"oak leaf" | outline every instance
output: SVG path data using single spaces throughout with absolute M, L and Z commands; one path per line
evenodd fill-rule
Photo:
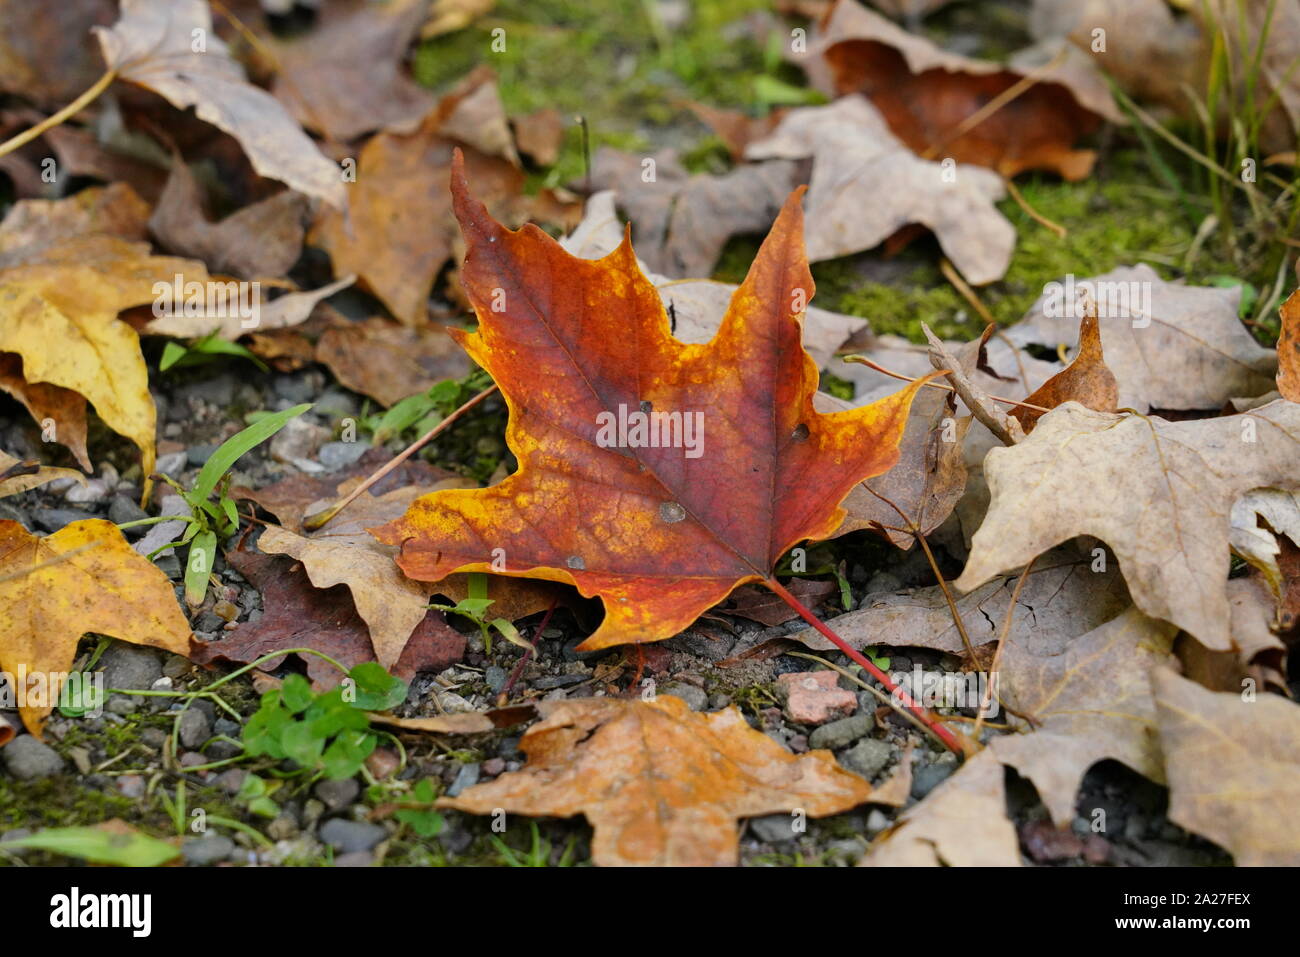
M 1300 481 L 1294 467 L 1300 442 L 1300 405 L 1279 399 L 1250 412 L 1213 419 L 1171 422 L 1156 417 L 1095 412 L 1070 401 L 1042 417 L 1033 433 L 1015 446 L 989 451 L 984 468 L 992 498 L 987 516 L 973 539 L 971 556 L 956 587 L 968 591 L 1002 571 L 1022 565 L 1054 545 L 1083 534 L 1099 538 L 1113 549 L 1136 605 L 1147 614 L 1177 624 L 1211 650 L 1229 650 L 1229 606 L 1224 587 L 1229 564 L 1230 510 L 1240 494 L 1258 487 L 1295 487 Z
M 74 522 L 45 538 L 34 537 L 17 522 L 0 519 L 0 670 L 15 675 L 20 667 L 32 676 L 41 675 L 46 683 L 46 697 L 19 708 L 25 726 L 37 737 L 75 660 L 78 641 L 90 631 L 184 655 L 189 653 L 191 630 L 177 602 L 172 584 L 159 568 L 134 552 L 120 531 L 109 521 L 94 519 Z
M 1118 406 L 1144 412 L 1152 408 L 1174 410 L 1219 410 L 1233 397 L 1257 397 L 1272 389 L 1276 357 L 1274 351 L 1258 344 L 1237 316 L 1242 288 L 1193 287 L 1161 280 L 1152 268 L 1144 264 L 1122 268 L 1072 284 L 1077 289 L 1090 289 L 1098 308 L 1101 345 L 1119 388 Z M 1006 331 L 1007 338 L 1019 345 L 1078 348 L 1078 329 L 1070 319 L 1081 314 L 1069 299 L 1071 282 L 1052 283 L 1021 321 Z
M 977 166 L 952 167 L 917 157 L 892 133 L 878 110 L 865 97 L 847 95 L 831 105 L 791 110 L 769 136 L 749 145 L 746 154 L 749 159 L 814 158 L 807 202 L 809 260 L 816 262 L 873 248 L 913 223 L 933 231 L 945 254 L 968 281 L 977 285 L 999 280 L 1007 270 L 1016 239 L 1015 229 L 994 205 L 1006 194 L 1000 176 Z
M 544 720 L 530 727 L 519 742 L 529 761 L 524 768 L 439 801 L 438 806 L 486 815 L 498 808 L 519 814 L 567 817 L 583 813 L 595 830 L 592 846 L 593 861 L 601 865 L 703 866 L 736 864 L 738 852 L 737 819 L 799 809 L 815 817 L 841 812 L 871 799 L 871 785 L 839 767 L 828 751 L 816 751 L 796 757 L 763 733 L 751 729 L 735 707 L 707 714 L 693 713 L 681 699 L 662 694 L 649 701 L 594 698 L 560 702 Z
M 1228 849 L 1238 866 L 1295 866 L 1300 864 L 1300 819 L 1294 812 L 1300 797 L 1300 706 L 1277 695 L 1261 694 L 1257 700 L 1245 701 L 1241 693 L 1213 693 L 1169 670 L 1159 668 L 1151 675 L 1170 794 L 1169 820 Z
M 892 467 L 917 384 L 865 408 L 823 416 L 811 406 L 819 374 L 800 345 L 801 315 L 814 289 L 801 244 L 800 191 L 789 197 L 713 340 L 701 346 L 674 341 L 659 295 L 639 270 L 629 241 L 598 263 L 574 258 L 534 225 L 509 232 L 469 195 L 461 164 L 452 177 L 456 206 L 469 247 L 462 276 L 481 323 L 477 334 L 453 333 L 499 386 L 511 411 L 506 440 L 521 465 L 516 473 L 491 489 L 440 492 L 417 501 L 403 518 L 373 531 L 382 542 L 402 547 L 398 562 L 409 577 L 435 581 L 454 571 L 495 571 L 574 584 L 586 597 L 601 596 L 607 612 L 602 626 L 580 646 L 585 650 L 667 638 L 681 631 L 740 584 L 767 579 L 780 555 L 801 540 L 829 536 L 844 519 L 839 504 L 856 483 Z M 680 416 L 674 447 L 613 435 L 617 416 L 646 411 Z M 688 422 L 702 443 L 687 440 Z
M 1027 715 L 1036 722 L 1032 732 L 996 738 L 991 747 L 998 759 L 1032 781 L 1056 825 L 1065 826 L 1073 819 L 1079 786 L 1090 766 L 1104 759 L 1115 759 L 1160 784 L 1164 779 L 1150 680 L 1152 668 L 1172 663 L 1171 648 L 1177 629 L 1131 608 L 1114 619 L 1069 641 L 1063 649 L 1044 649 L 1032 634 L 1008 636 L 1003 652 L 998 688 L 1000 699 L 1012 714 Z

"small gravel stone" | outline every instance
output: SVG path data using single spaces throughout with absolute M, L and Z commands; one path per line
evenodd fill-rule
M 247 773 L 244 769 L 232 768 L 221 773 L 214 779 L 213 784 L 228 794 L 238 794 L 242 787 Z
M 486 684 L 493 693 L 500 692 L 508 679 L 507 672 L 502 668 L 494 665 L 489 666 L 485 669 L 484 678 Z
M 0 753 L 10 774 L 21 780 L 33 780 L 45 778 L 61 772 L 64 768 L 64 761 L 54 749 L 30 735 L 22 735 L 11 741 Z
M 175 477 L 185 470 L 189 456 L 186 451 L 182 450 L 158 456 L 155 471 Z
M 280 814 L 266 826 L 266 833 L 273 841 L 288 840 L 296 837 L 299 832 L 298 824 L 291 814 Z
M 180 720 L 179 737 L 182 744 L 187 748 L 195 749 L 201 746 L 211 735 L 211 727 L 209 718 L 202 710 L 192 707 L 182 713 Z
M 115 688 L 129 690 L 149 690 L 155 681 L 163 675 L 158 654 L 148 648 L 123 642 L 115 642 L 104 653 L 100 660 L 106 688 Z
M 223 835 L 206 835 L 199 837 L 187 838 L 182 845 L 182 855 L 188 863 L 199 866 L 211 865 L 228 857 L 235 849 L 235 844 L 231 839 Z
M 749 824 L 752 832 L 761 840 L 767 843 L 780 843 L 795 840 L 801 835 L 795 831 L 796 816 L 787 814 L 776 814 L 750 819 Z
M 455 797 L 468 788 L 478 783 L 480 776 L 481 768 L 479 763 L 469 763 L 461 766 L 456 776 L 446 792 L 448 797 Z
M 321 840 L 343 853 L 368 851 L 387 836 L 385 829 L 377 824 L 347 820 L 343 818 L 333 818 L 320 827 L 318 834 Z
M 148 517 L 147 513 L 137 505 L 135 501 L 125 495 L 118 495 L 113 498 L 108 510 L 108 520 L 116 524 L 122 524 L 128 522 L 141 520 Z M 144 530 L 142 526 L 140 530 L 142 534 Z M 130 529 L 128 533 L 136 529 Z
M 692 711 L 705 711 L 708 706 L 708 695 L 701 689 L 682 682 L 673 682 L 662 688 L 662 693 L 675 696 L 682 699 Z
M 368 443 L 360 442 L 346 442 L 334 441 L 323 444 L 318 453 L 317 458 L 321 465 L 328 471 L 334 471 L 351 465 L 361 458 L 370 447 Z
M 936 787 L 952 774 L 955 767 L 951 764 L 926 764 L 914 771 L 911 791 L 911 795 L 918 800 L 923 799 Z
M 505 769 L 506 764 L 503 758 L 497 757 L 483 761 L 481 769 L 483 774 L 494 777 L 501 774 Z
M 238 606 L 229 601 L 223 599 L 215 602 L 212 610 L 214 614 L 225 622 L 230 622 L 238 618 L 240 610 Z
M 111 713 L 121 715 L 127 715 L 132 714 L 139 708 L 139 703 L 136 698 L 125 695 L 111 695 L 105 705 L 105 710 Z
M 145 782 L 143 776 L 132 774 L 119 776 L 116 780 L 116 788 L 123 796 L 134 799 L 142 797 L 145 792 Z
M 186 451 L 187 464 L 192 467 L 201 468 L 218 448 L 218 444 L 211 443 L 191 446 Z
M 871 714 L 857 714 L 822 726 L 813 730 L 808 740 L 809 746 L 814 749 L 837 749 L 846 746 L 870 733 L 875 720 Z
M 32 514 L 32 519 L 39 528 L 48 532 L 54 532 L 74 522 L 94 517 L 90 512 L 72 509 L 51 508 L 49 509 L 38 509 Z
M 841 765 L 869 780 L 875 777 L 889 761 L 894 749 L 886 742 L 870 738 L 864 738 L 839 757 Z
M 343 780 L 327 780 L 319 782 L 314 789 L 314 793 L 325 805 L 328 810 L 336 811 L 348 806 L 355 801 L 360 791 L 360 786 L 355 779 L 350 778 Z
M 300 459 L 310 459 L 330 436 L 329 430 L 301 418 L 296 418 L 290 420 L 270 441 L 270 452 L 273 459 L 280 462 L 288 463 Z
M 533 687 L 539 690 L 547 690 L 572 686 L 586 681 L 589 676 L 583 675 L 552 675 L 538 678 L 532 682 Z

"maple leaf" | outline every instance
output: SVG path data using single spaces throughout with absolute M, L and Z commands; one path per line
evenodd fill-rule
M 865 866 L 1021 866 L 1016 830 L 1007 816 L 1003 767 L 987 749 L 972 758 L 917 805 L 903 813 L 896 825 L 874 842 L 861 863 Z
M 74 661 L 79 638 L 90 631 L 184 655 L 190 651 L 191 630 L 177 602 L 173 586 L 161 570 L 134 551 L 118 529 L 108 521 L 94 519 L 74 522 L 44 539 L 31 535 L 17 522 L 0 519 L 0 669 L 13 675 L 20 666 L 31 675 L 45 675 L 49 690 L 43 704 L 28 704 L 19 708 L 25 727 L 37 736 Z
M 747 147 L 748 159 L 814 157 L 807 206 L 809 259 L 814 262 L 843 256 L 878 246 L 909 224 L 920 224 L 934 232 L 945 254 L 969 282 L 979 285 L 1000 279 L 1007 270 L 1016 239 L 1015 229 L 994 204 L 1005 196 L 1005 187 L 997 173 L 975 166 L 962 166 L 949 172 L 940 162 L 918 158 L 891 131 L 878 110 L 865 98 L 851 94 L 827 106 L 792 109 L 770 136 Z
M 1149 674 L 1155 666 L 1172 662 L 1171 647 L 1178 629 L 1131 609 L 1105 624 L 1070 640 L 1063 649 L 1045 649 L 1034 635 L 1008 636 L 1001 661 L 999 696 L 1009 710 L 1032 717 L 1037 724 L 1032 732 L 996 738 L 991 747 L 997 758 L 1033 782 L 1055 823 L 1065 827 L 1075 816 L 1076 796 L 1085 773 L 1094 763 L 1110 757 L 1161 784 L 1164 779 Z
M 839 0 L 810 55 L 826 61 L 835 94 L 865 93 L 886 117 L 893 132 L 918 153 L 942 146 L 942 156 L 990 167 L 1009 177 L 1028 169 L 1049 169 L 1072 181 L 1089 175 L 1097 153 L 1070 148 L 1078 138 L 1096 129 L 1103 118 L 1122 125 L 1127 121 L 1115 106 L 1103 79 L 1078 49 L 1065 45 L 1062 62 L 1041 62 L 1044 49 L 1023 51 L 1008 65 L 973 59 L 945 51 L 925 38 L 912 34 L 852 0 Z M 971 128 L 961 125 L 994 99 L 1022 82 L 1033 75 L 1035 83 Z
M 1269 693 L 1247 702 L 1240 693 L 1214 693 L 1166 669 L 1156 669 L 1151 676 L 1170 791 L 1169 819 L 1231 851 L 1237 866 L 1295 866 L 1300 864 L 1300 818 L 1293 812 L 1300 798 L 1300 705 Z
M 1262 395 L 1270 390 L 1276 361 L 1274 351 L 1257 343 L 1238 317 L 1242 288 L 1194 287 L 1163 281 L 1150 266 L 1124 267 L 1075 283 L 1076 288 L 1090 284 L 1101 311 L 1099 321 L 1101 345 L 1119 388 L 1118 406 L 1144 412 L 1151 408 L 1177 410 L 1220 409 L 1233 397 Z M 1061 317 L 1073 315 L 1069 283 L 1054 283 L 1006 335 L 1016 345 L 1079 348 L 1078 328 Z
M 228 48 L 213 29 L 210 10 L 205 0 L 121 0 L 122 18 L 111 27 L 95 27 L 106 63 L 120 78 L 153 90 L 181 110 L 194 106 L 197 116 L 238 139 L 257 173 L 282 181 L 302 193 L 320 198 L 340 209 L 345 205 L 345 190 L 338 166 L 328 160 L 271 94 L 247 82 L 242 67 L 230 57 Z M 197 36 L 206 44 L 201 52 L 192 48 Z
M 1211 650 L 1229 650 L 1229 608 L 1224 586 L 1229 562 L 1230 510 L 1240 494 L 1257 487 L 1294 487 L 1299 480 L 1294 467 L 1300 434 L 1300 405 L 1279 399 L 1244 414 L 1172 423 L 1156 417 L 1099 413 L 1070 401 L 1042 417 L 1033 433 L 1015 446 L 990 450 L 984 466 L 992 499 L 987 516 L 973 539 L 970 560 L 955 585 L 970 590 L 999 572 L 1022 565 L 1050 547 L 1079 535 L 1093 535 L 1113 548 L 1135 603 L 1147 614 L 1177 624 Z
M 762 732 L 751 729 L 735 706 L 705 715 L 691 711 L 681 699 L 663 694 L 650 701 L 590 698 L 562 702 L 523 735 L 519 747 L 529 756 L 526 767 L 437 802 L 439 806 L 486 815 L 501 807 L 509 813 L 566 817 L 583 813 L 594 828 L 592 859 L 599 865 L 731 865 L 739 853 L 737 819 L 799 809 L 814 817 L 837 813 L 870 800 L 873 791 L 865 780 L 840 768 L 827 750 L 795 756 Z
M 1080 321 L 1078 352 L 1069 365 L 1046 382 L 1025 399 L 1026 405 L 1012 407 L 1008 414 L 1019 422 L 1025 433 L 1030 432 L 1044 413 L 1029 406 L 1051 409 L 1072 400 L 1096 411 L 1114 412 L 1118 404 L 1118 383 L 1105 362 L 1096 312 L 1094 307 L 1088 311 Z
M 659 294 L 639 270 L 629 240 L 599 262 L 576 259 L 534 225 L 509 232 L 469 195 L 460 160 L 453 169 L 453 193 L 468 247 L 462 278 L 480 319 L 477 334 L 452 333 L 498 384 L 510 409 L 507 439 L 520 470 L 491 489 L 440 492 L 416 501 L 403 518 L 373 531 L 381 541 L 402 547 L 398 562 L 409 577 L 435 581 L 454 571 L 493 571 L 570 583 L 605 602 L 605 620 L 581 647 L 587 651 L 621 643 L 655 641 L 677 634 L 741 583 L 766 580 L 780 556 L 799 541 L 831 535 L 845 517 L 839 504 L 855 484 L 893 466 L 916 384 L 867 407 L 822 416 L 811 404 L 819 380 L 815 364 L 800 346 L 801 314 L 814 289 L 802 248 L 801 190 L 790 195 L 715 336 L 707 345 L 689 345 L 673 340 Z M 602 423 L 631 410 L 681 415 L 678 447 L 604 447 Z M 702 446 L 686 447 L 684 423 L 703 421 Z

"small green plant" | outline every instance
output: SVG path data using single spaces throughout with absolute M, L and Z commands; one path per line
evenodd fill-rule
M 246 754 L 253 757 L 265 756 L 278 760 L 290 759 L 301 767 L 299 773 L 340 781 L 358 773 L 378 743 L 378 735 L 371 731 L 366 711 L 387 710 L 405 700 L 408 686 L 375 663 L 365 663 L 352 668 L 344 682 L 329 691 L 315 695 L 308 681 L 300 675 L 289 675 L 280 688 L 267 691 L 262 697 L 259 709 L 247 722 L 242 736 Z
M 269 372 L 268 367 L 254 354 L 242 345 L 219 337 L 216 332 L 202 338 L 194 340 L 187 346 L 174 341 L 167 341 L 159 361 L 159 370 L 165 372 L 173 368 L 184 368 L 210 363 L 222 356 L 235 356 L 247 359 L 264 372 Z
M 157 517 L 119 524 L 120 528 L 178 520 L 187 522 L 187 528 L 178 540 L 164 545 L 149 554 L 151 560 L 166 549 L 189 545 L 184 577 L 186 602 L 195 608 L 205 600 L 218 541 L 224 540 L 237 531 L 239 523 L 235 502 L 228 494 L 230 480 L 229 471 L 240 457 L 278 432 L 287 422 L 311 408 L 311 404 L 302 404 L 292 408 L 263 416 L 219 446 L 203 466 L 192 489 L 187 491 L 169 476 L 161 475 L 161 479 L 176 489 L 190 509 L 190 514 Z
M 551 843 L 541 836 L 538 824 L 534 821 L 528 821 L 531 831 L 531 845 L 527 851 L 517 852 L 496 835 L 489 835 L 490 839 L 510 867 L 550 867 Z M 555 866 L 562 867 L 572 866 L 576 844 L 576 836 L 569 839 Z
M 482 573 L 469 573 L 468 578 L 469 595 L 454 606 L 436 603 L 429 604 L 430 608 L 468 619 L 479 627 L 486 653 L 491 654 L 491 629 L 495 628 L 507 641 L 529 651 L 535 651 L 534 646 L 523 637 L 513 623 L 506 619 L 498 617 L 489 621 L 485 616 L 486 609 L 495 601 L 487 597 L 487 576 Z
M 422 808 L 404 807 L 393 813 L 396 819 L 411 827 L 416 834 L 423 838 L 435 837 L 441 830 L 444 822 L 442 816 L 432 809 L 436 796 L 431 778 L 422 778 L 412 791 L 413 802 L 428 806 Z

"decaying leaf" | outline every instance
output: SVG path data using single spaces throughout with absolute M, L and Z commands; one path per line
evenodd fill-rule
M 315 360 L 328 366 L 341 383 L 354 391 L 373 397 L 386 407 L 405 397 L 426 391 L 438 382 L 467 375 L 471 368 L 469 359 L 440 326 L 406 327 L 385 319 L 373 317 L 360 322 L 343 320 L 328 326 L 315 345 Z
M 325 249 L 331 256 L 335 274 L 353 273 L 406 325 L 420 325 L 427 320 L 426 302 L 436 276 L 451 257 L 455 229 L 447 183 L 455 141 L 442 129 L 459 104 L 490 78 L 477 77 L 441 101 L 413 132 L 380 132 L 366 142 L 357 157 L 356 182 L 349 185 L 349 215 L 324 209 L 312 228 L 308 241 Z M 522 172 L 507 160 L 470 150 L 465 157 L 485 199 L 501 212 L 508 212 L 518 200 L 524 181 Z
M 356 611 L 352 592 L 343 584 L 324 589 L 314 587 L 301 564 L 286 557 L 238 549 L 227 553 L 227 561 L 263 595 L 264 614 L 256 623 L 243 623 L 234 631 L 221 633 L 220 640 L 196 644 L 189 657 L 199 663 L 227 662 L 246 663 L 267 655 L 305 646 L 329 655 L 348 667 L 377 660 L 368 628 Z M 417 672 L 438 672 L 461 660 L 468 644 L 464 635 L 452 628 L 438 611 L 430 611 L 414 628 L 391 670 L 397 677 L 410 681 Z M 306 671 L 316 688 L 333 687 L 344 676 L 336 669 L 312 654 L 302 656 Z M 283 664 L 283 656 L 262 663 L 262 671 L 274 671 Z
M 1036 723 L 1030 732 L 996 738 L 991 747 L 998 759 L 1032 781 L 1057 826 L 1065 826 L 1074 818 L 1076 798 L 1082 778 L 1092 765 L 1109 757 L 1162 784 L 1164 778 L 1149 674 L 1154 667 L 1172 663 L 1171 648 L 1177 629 L 1131 608 L 1114 619 L 1069 641 L 1063 649 L 1044 649 L 1031 634 L 1009 635 L 1004 648 L 998 685 L 999 697 L 1009 712 L 1030 717 Z M 1011 716 L 1012 722 L 1024 727 L 1020 720 Z
M 1177 624 L 1211 650 L 1229 650 L 1229 609 L 1224 587 L 1229 561 L 1230 509 L 1241 493 L 1260 487 L 1294 488 L 1300 481 L 1295 469 L 1300 431 L 1300 405 L 1278 400 L 1249 412 L 1215 419 L 1169 422 L 1155 417 L 1098 413 L 1070 401 L 1042 418 L 1032 434 L 1016 446 L 989 451 L 984 467 L 992 499 L 985 521 L 973 538 L 971 557 L 956 585 L 964 591 L 976 587 L 997 572 L 1021 566 L 1052 546 L 1082 534 L 1098 537 L 1114 550 L 1135 603 L 1149 615 Z
M 375 130 L 417 123 L 433 104 L 433 96 L 413 81 L 403 70 L 403 57 L 429 8 L 429 0 L 395 0 L 382 4 L 352 1 L 307 35 L 275 44 L 278 71 L 272 91 L 301 125 L 343 143 Z
M 72 479 L 84 486 L 86 482 L 85 476 L 73 469 L 44 466 L 37 463 L 21 461 L 0 449 L 0 498 L 16 494 L 36 488 L 56 480 L 65 478 Z
M 814 287 L 803 255 L 800 192 L 792 194 L 734 298 L 718 335 L 705 346 L 674 341 L 658 293 L 639 271 L 629 242 L 598 263 L 574 258 L 535 226 L 511 233 L 470 196 L 459 165 L 452 183 L 468 250 L 462 278 L 480 320 L 477 334 L 453 333 L 497 383 L 511 410 L 506 438 L 520 470 L 491 489 L 441 492 L 417 501 L 403 518 L 373 531 L 382 542 L 402 547 L 399 563 L 409 577 L 435 581 L 454 571 L 493 571 L 574 584 L 584 595 L 604 600 L 606 617 L 582 650 L 670 638 L 742 583 L 767 579 L 780 556 L 797 541 L 829 535 L 844 519 L 839 504 L 855 484 L 893 466 L 916 384 L 871 406 L 826 416 L 811 407 L 818 380 L 815 364 L 800 347 L 800 318 Z M 629 413 L 639 413 L 659 431 L 679 421 L 675 435 L 621 434 Z
M 905 812 L 894 826 L 874 842 L 861 864 L 865 866 L 1020 866 L 1021 860 L 1015 826 L 1007 819 L 1003 767 L 987 749 L 968 761 L 917 805 Z
M 134 552 L 120 531 L 109 521 L 94 519 L 74 522 L 44 539 L 31 535 L 17 522 L 0 519 L 0 669 L 14 675 L 21 667 L 28 675 L 27 702 L 19 707 L 23 723 L 37 737 L 74 663 L 78 642 L 86 632 L 94 632 L 184 655 L 189 652 L 191 632 L 168 577 L 156 566 Z
M 836 94 L 864 93 L 875 103 L 896 135 L 918 154 L 934 147 L 939 156 L 990 167 L 1009 177 L 1028 169 L 1047 169 L 1073 181 L 1087 176 L 1097 156 L 1093 151 L 1072 149 L 1077 139 L 1097 129 L 1103 119 L 1124 123 L 1103 80 L 1082 53 L 1066 43 L 1058 50 L 1030 49 L 1016 58 L 1014 66 L 976 60 L 944 51 L 925 38 L 910 33 L 852 0 L 839 0 L 818 42 L 809 49 L 809 58 L 824 58 L 830 69 Z M 971 128 L 963 129 L 961 125 L 999 95 L 1031 76 L 1037 80 L 1031 87 Z
M 734 235 L 761 232 L 769 227 L 796 181 L 793 163 L 777 162 L 742 166 L 721 175 L 690 174 L 680 163 L 674 150 L 666 149 L 649 158 L 604 147 L 593 158 L 591 180 L 594 188 L 613 191 L 633 226 L 638 254 L 653 271 L 674 278 L 710 277 L 727 241 Z
M 201 260 L 213 271 L 247 279 L 284 277 L 299 258 L 302 249 L 308 201 L 303 195 L 287 190 L 234 212 L 218 223 L 209 222 L 205 215 L 200 187 L 182 158 L 176 156 L 166 185 L 149 222 L 150 232 L 167 251 Z
M 273 299 L 253 299 L 261 294 L 250 286 L 240 286 L 232 282 L 222 283 L 227 303 L 232 304 L 223 309 L 205 310 L 201 308 L 191 311 L 185 307 L 184 288 L 175 296 L 177 307 L 171 312 L 149 320 L 143 328 L 144 333 L 186 338 L 216 335 L 231 341 L 249 333 L 287 328 L 305 322 L 319 303 L 352 284 L 357 277 L 346 276 L 341 279 L 314 290 L 284 293 Z
M 1283 588 L 1283 574 L 1277 562 L 1281 553 L 1281 536 L 1288 536 L 1295 545 L 1300 545 L 1300 492 L 1279 490 L 1273 487 L 1250 490 L 1234 502 L 1230 514 L 1230 544 L 1234 552 L 1260 570 L 1275 594 L 1280 596 Z
M 1005 275 L 1016 240 L 1015 229 L 994 205 L 1006 192 L 999 176 L 977 166 L 946 167 L 942 163 L 918 158 L 891 131 L 878 110 L 862 96 L 846 96 L 829 105 L 791 110 L 770 136 L 750 145 L 745 154 L 751 159 L 814 157 L 806 208 L 809 223 L 808 256 L 814 262 L 872 249 L 909 224 L 921 224 L 933 232 L 947 256 L 968 281 L 977 285 L 994 281 Z
M 658 289 L 671 318 L 670 330 L 675 338 L 687 343 L 706 343 L 714 337 L 721 325 L 729 304 L 738 287 L 733 284 L 706 279 L 672 279 L 655 273 L 638 259 L 638 264 L 649 281 Z M 624 230 L 615 210 L 615 193 L 604 189 L 588 198 L 582 222 L 559 243 L 567 251 L 584 259 L 600 259 L 615 251 L 623 240 Z M 828 364 L 834 352 L 852 336 L 867 331 L 867 319 L 809 306 L 805 312 L 802 344 L 821 368 Z
M 1281 328 L 1277 350 L 1278 359 L 1277 388 L 1283 397 L 1293 402 L 1300 402 L 1300 289 L 1290 295 L 1280 308 Z
M 30 98 L 39 105 L 52 110 L 63 107 L 93 84 L 102 70 L 90 31 L 95 26 L 112 24 L 116 12 L 113 0 L 69 0 L 59 5 L 57 16 L 52 16 L 46 0 L 1 0 L 0 5 L 0 89 Z
M 123 79 L 155 91 L 181 110 L 194 106 L 197 116 L 237 138 L 255 169 L 264 176 L 283 181 L 296 190 L 342 208 L 346 197 L 340 169 L 326 158 L 273 96 L 247 82 L 242 68 L 229 55 L 229 50 L 213 29 L 210 9 L 204 0 L 121 0 L 122 17 L 110 28 L 96 27 L 105 62 Z M 201 38 L 202 53 L 194 48 Z
M 1080 324 L 1078 353 L 1067 367 L 1047 381 L 1025 399 L 1025 404 L 1051 410 L 1067 401 L 1075 401 L 1095 411 L 1114 412 L 1118 405 L 1118 387 L 1115 377 L 1105 362 L 1095 309 L 1090 309 L 1081 319 Z M 1014 406 L 1007 413 L 1019 422 L 1026 433 L 1030 432 L 1044 413 L 1024 406 Z
M 922 328 L 930 345 L 930 361 L 935 370 L 947 370 L 947 377 L 956 394 L 979 422 L 987 428 L 1005 445 L 1014 445 L 1024 439 L 1024 432 L 1018 421 L 1000 407 L 994 399 L 975 384 L 958 357 L 952 354 L 944 343 L 923 323 Z M 985 329 L 976 348 L 981 350 L 995 328 L 990 324 Z
M 58 441 L 67 447 L 85 471 L 93 471 L 86 444 L 87 438 L 86 399 L 73 390 L 45 383 L 29 383 L 23 375 L 22 358 L 17 354 L 0 352 L 0 389 L 12 396 L 23 405 L 37 423 L 55 422 Z
M 799 809 L 814 817 L 836 813 L 870 800 L 871 788 L 863 779 L 839 768 L 828 751 L 815 751 L 797 758 L 767 736 L 750 728 L 736 707 L 705 714 L 692 712 L 680 698 L 661 694 L 651 701 L 596 698 L 560 702 L 546 719 L 528 728 L 519 745 L 529 758 L 526 767 L 437 802 L 439 806 L 485 815 L 500 807 L 511 813 L 566 817 L 584 814 L 595 830 L 592 847 L 593 860 L 600 865 L 728 865 L 736 863 L 738 851 L 737 819 Z
M 1021 590 L 1008 638 L 1033 641 L 1035 648 L 1045 653 L 1058 653 L 1076 634 L 1097 628 L 1119 615 L 1130 602 L 1114 561 L 1107 561 L 1100 572 L 1092 570 L 1095 560 L 1065 547 L 1039 559 Z M 966 650 L 939 585 L 899 593 L 881 592 L 865 595 L 857 610 L 827 620 L 828 627 L 856 649 L 877 645 L 892 647 L 923 647 L 960 655 Z M 993 580 L 964 595 L 954 595 L 960 615 L 974 648 L 998 639 L 1017 579 L 1010 577 Z M 811 627 L 789 636 L 816 650 L 831 650 L 834 646 Z
M 1151 676 L 1170 792 L 1169 818 L 1174 822 L 1228 849 L 1238 866 L 1295 866 L 1300 863 L 1300 819 L 1293 813 L 1300 796 L 1300 706 L 1279 696 L 1262 693 L 1255 700 L 1245 701 L 1241 693 L 1210 692 L 1166 669 L 1157 669 Z
M 116 183 L 105 187 L 90 187 L 61 200 L 29 199 L 14 203 L 0 223 L 0 267 L 20 264 L 33 259 L 43 251 L 65 240 L 88 234 L 99 234 L 135 241 L 146 240 L 146 227 L 149 217 L 149 205 L 126 183 Z
M 144 474 L 152 472 L 155 456 L 155 409 L 149 389 L 147 371 L 136 332 L 117 316 L 123 310 L 156 302 L 156 282 L 171 284 L 176 275 L 202 282 L 208 277 L 202 265 L 189 260 L 152 256 L 146 244 L 129 242 L 115 237 L 90 234 L 44 248 L 22 264 L 0 270 L 0 351 L 22 356 L 22 379 L 29 385 L 43 383 L 74 391 L 88 399 L 104 423 L 139 446 Z
M 1273 388 L 1275 352 L 1258 344 L 1238 318 L 1241 288 L 1192 287 L 1161 280 L 1152 267 L 1143 264 L 1122 268 L 1085 280 L 1052 283 L 1021 321 L 1007 330 L 1007 337 L 1018 345 L 1078 348 L 1078 328 L 1073 321 L 1082 315 L 1072 293 L 1085 290 L 1097 305 L 1101 339 L 1106 361 L 1119 386 L 1118 406 L 1144 412 L 1150 409 L 1207 410 L 1222 408 L 1232 397 L 1261 395 Z

